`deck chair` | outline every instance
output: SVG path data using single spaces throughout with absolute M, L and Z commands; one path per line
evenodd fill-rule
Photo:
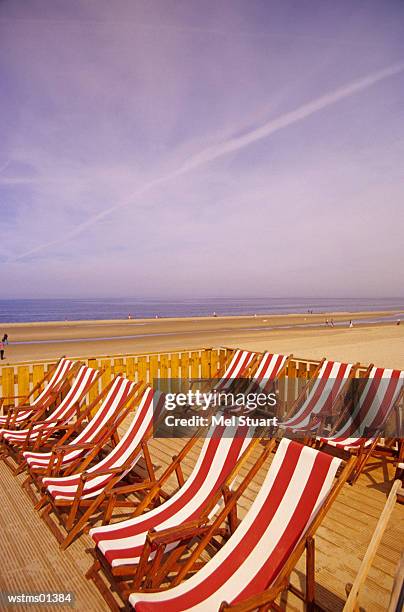
M 232 385 L 235 379 L 248 378 L 251 369 L 255 364 L 257 360 L 261 355 L 257 353 L 245 350 L 236 349 L 231 357 L 229 362 L 217 370 L 216 374 L 211 378 L 216 379 L 212 388 L 210 384 L 205 390 L 225 391 Z M 194 385 L 206 379 L 192 378 L 190 382 Z
M 46 492 L 36 508 L 43 508 L 41 515 L 59 542 L 62 549 L 67 548 L 90 519 L 104 508 L 109 492 L 125 478 L 133 473 L 140 459 L 144 459 L 146 467 L 146 478 L 142 477 L 138 488 L 150 488 L 156 481 L 154 470 L 147 444 L 153 432 L 153 419 L 162 409 L 165 397 L 148 386 L 141 395 L 140 402 L 129 426 L 117 445 L 101 460 L 84 471 L 67 476 L 55 477 L 44 477 L 42 481 Z M 53 519 L 52 514 L 56 517 L 57 523 Z
M 36 505 L 38 500 L 34 493 L 33 487 L 38 490 L 42 490 L 42 478 L 48 476 L 67 475 L 66 472 L 74 473 L 76 467 L 82 465 L 83 458 L 94 453 L 95 447 L 101 449 L 105 444 L 106 440 L 113 438 L 119 425 L 128 413 L 122 409 L 132 400 L 141 383 L 136 384 L 118 375 L 110 384 L 106 386 L 100 395 L 87 409 L 81 416 L 80 419 L 90 418 L 82 431 L 69 440 L 72 436 L 68 430 L 49 452 L 42 452 L 24 451 L 23 456 L 27 465 L 28 475 L 22 485 Z M 72 427 L 75 433 L 77 430 L 77 422 Z
M 231 385 L 232 379 L 237 378 L 241 378 L 247 375 L 248 371 L 253 365 L 257 357 L 257 353 L 245 350 L 237 349 L 234 353 L 229 363 L 225 368 L 218 381 L 215 385 L 215 390 L 224 390 Z M 218 371 L 218 375 L 220 375 Z
M 207 435 L 193 470 L 185 483 L 179 479 L 179 489 L 160 505 L 144 513 L 170 475 L 176 472 L 180 463 L 188 454 L 192 440 L 186 444 L 181 453 L 166 470 L 155 487 L 137 508 L 135 517 L 120 522 L 91 529 L 90 534 L 97 547 L 88 551 L 93 555 L 95 561 L 85 577 L 94 581 L 111 607 L 117 605 L 99 573 L 102 569 L 105 578 L 118 594 L 122 585 L 126 589 L 137 585 L 137 572 L 147 534 L 150 529 L 158 531 L 183 524 L 189 521 L 207 519 L 216 512 L 221 494 L 225 498 L 240 470 L 262 438 L 253 438 L 254 428 L 240 427 L 236 430 L 232 427 L 215 426 Z M 138 569 L 140 578 L 146 569 L 144 566 Z
M 0 441 L 2 438 L 2 452 L 0 456 L 11 469 L 16 473 L 25 467 L 23 452 L 31 448 L 36 449 L 41 448 L 61 430 L 65 430 L 73 419 L 80 416 L 80 407 L 88 392 L 103 373 L 83 365 L 78 372 L 70 389 L 61 403 L 48 417 L 42 421 L 36 420 L 30 423 L 28 428 L 17 430 L 0 429 Z
M 398 434 L 399 432 L 400 437 L 398 441 L 398 453 L 396 458 L 396 462 L 395 479 L 401 480 L 403 493 L 398 494 L 398 500 L 400 503 L 404 503 L 404 440 L 402 428 L 400 428 Z
M 233 391 L 234 393 L 236 385 L 240 384 L 244 387 L 247 379 L 251 376 L 251 372 L 256 368 L 257 364 L 261 358 L 262 354 L 244 350 L 236 349 L 232 354 L 229 361 L 225 365 L 220 367 L 212 378 L 189 378 L 190 388 L 192 390 L 196 387 L 200 391 L 207 393 L 223 393 Z M 185 409 L 193 411 L 198 410 L 199 406 L 194 404 Z M 206 405 L 202 408 L 206 410 Z
M 283 438 L 280 443 L 264 481 L 255 499 L 237 529 L 213 557 L 204 563 L 201 554 L 206 554 L 220 526 L 236 505 L 250 480 L 248 476 L 231 494 L 226 505 L 216 518 L 209 525 L 189 525 L 188 534 L 185 527 L 148 534 L 148 542 L 151 550 L 155 551 L 156 566 L 160 566 L 159 546 L 176 538 L 189 540 L 193 532 L 198 532 L 200 540 L 192 552 L 187 551 L 186 559 L 177 559 L 175 565 L 169 563 L 170 556 L 174 558 L 175 549 L 169 555 L 166 565 L 168 572 L 161 576 L 160 584 L 153 584 L 151 593 L 147 588 L 131 593 L 128 601 L 137 612 L 160 610 L 167 612 L 191 610 L 266 610 L 283 591 L 289 588 L 289 577 L 298 560 L 306 549 L 306 590 L 305 595 L 293 587 L 293 592 L 304 600 L 308 606 L 314 606 L 314 534 L 347 478 L 353 464 L 347 463 L 338 478 L 337 473 L 342 467 L 342 461 L 317 450 Z M 169 588 L 164 588 L 169 578 Z
M 266 351 L 258 362 L 256 367 L 251 374 L 251 382 L 245 392 L 247 393 L 251 391 L 258 390 L 261 392 L 269 392 L 273 387 L 274 382 L 279 380 L 284 373 L 292 355 L 273 354 Z
M 4 406 L 7 407 L 7 413 L 0 416 L 0 428 L 11 429 L 18 429 L 29 423 L 29 420 L 40 419 L 47 410 L 53 406 L 66 383 L 68 383 L 69 379 L 77 368 L 79 364 L 62 357 L 55 366 L 51 367 L 41 381 L 37 383 L 27 396 L 14 396 L 11 398 L 0 398 L 0 407 Z M 5 402 L 17 399 L 21 400 L 17 406 L 11 406 Z M 42 390 L 36 398 L 35 395 L 41 388 Z
M 241 391 L 247 400 L 248 394 L 269 394 L 270 392 L 278 394 L 278 385 L 281 378 L 285 375 L 287 367 L 293 355 L 286 356 L 279 354 L 273 354 L 265 351 L 261 358 L 258 358 L 254 366 L 251 370 L 248 382 Z M 232 408 L 232 414 L 238 414 L 247 413 L 251 411 L 246 405 Z M 253 409 L 256 414 L 267 414 L 269 410 L 265 407 Z M 278 413 L 278 407 L 272 412 Z
M 313 378 L 307 384 L 290 410 L 287 418 L 278 425 L 281 430 L 292 432 L 294 436 L 312 436 L 315 432 L 324 427 L 325 419 L 333 413 L 349 388 L 349 384 L 355 373 L 358 365 L 322 360 Z
M 277 391 L 276 384 L 285 372 L 291 356 L 286 356 L 265 352 L 264 354 L 238 350 L 234 354 L 229 365 L 217 384 L 209 391 L 221 393 L 230 391 L 244 394 L 245 396 L 250 393 L 267 393 L 271 390 Z M 244 408 L 241 406 L 233 412 L 243 412 Z
M 334 450 L 355 455 L 357 459 L 351 478 L 351 485 L 356 481 L 371 456 L 375 451 L 385 424 L 395 408 L 397 408 L 404 396 L 404 371 L 373 367 L 365 381 L 364 387 L 357 402 L 348 404 L 346 408 L 329 437 L 321 437 L 317 438 L 318 446 L 325 450 Z

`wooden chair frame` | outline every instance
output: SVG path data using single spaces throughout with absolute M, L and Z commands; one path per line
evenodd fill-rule
M 57 390 L 49 394 L 47 401 L 43 402 L 38 406 L 30 404 L 30 398 L 38 391 L 40 391 L 43 386 L 52 376 L 59 364 L 62 358 L 52 367 L 51 367 L 42 380 L 37 383 L 29 394 L 25 396 L 9 396 L 14 399 L 23 398 L 23 401 L 16 406 L 7 406 L 7 421 L 0 427 L 6 429 L 20 429 L 27 428 L 31 422 L 37 421 L 43 417 L 51 408 L 55 408 L 60 402 L 62 397 L 70 386 L 72 378 L 82 364 L 81 362 L 75 362 L 72 368 L 68 371 L 63 379 L 59 384 Z M 21 412 L 29 412 L 26 419 L 21 420 L 17 422 L 17 419 Z M 4 400 L 9 398 L 0 398 L 0 409 Z
M 188 525 L 182 526 L 180 530 L 173 529 L 155 534 L 149 532 L 144 555 L 150 555 L 151 551 L 155 552 L 155 557 L 150 571 L 143 586 L 137 586 L 137 590 L 147 592 L 158 592 L 165 591 L 168 586 L 163 587 L 169 577 L 169 589 L 179 584 L 190 574 L 194 573 L 204 564 L 201 560 L 201 556 L 210 544 L 215 544 L 215 536 L 221 533 L 220 529 L 224 520 L 228 520 L 235 509 L 238 500 L 255 474 L 250 471 L 245 480 L 235 491 L 231 492 L 226 505 L 216 518 L 210 524 Z M 348 478 L 353 466 L 353 457 L 342 466 L 332 488 L 322 506 L 307 531 L 302 537 L 273 583 L 267 590 L 248 599 L 243 602 L 233 605 L 223 602 L 219 610 L 234 610 L 241 612 L 256 610 L 281 609 L 275 604 L 275 600 L 284 590 L 289 590 L 300 598 L 304 600 L 308 609 L 314 609 L 315 601 L 315 548 L 314 537 L 317 530 L 335 499 Z M 290 574 L 306 550 L 306 584 L 305 593 L 290 584 Z M 168 558 L 165 562 L 159 552 L 161 546 L 166 546 L 168 542 L 180 542 L 175 550 L 168 554 Z M 199 537 L 199 543 L 193 551 L 182 562 L 181 555 L 187 549 L 187 545 L 194 537 Z M 124 596 L 129 597 L 130 591 L 124 590 Z
M 99 396 L 90 404 L 80 417 L 50 449 L 51 454 L 47 467 L 31 467 L 26 462 L 27 476 L 21 485 L 36 506 L 44 492 L 43 478 L 47 477 L 66 476 L 83 471 L 101 456 L 103 449 L 108 445 L 115 446 L 119 441 L 118 428 L 129 413 L 132 405 L 128 406 L 143 385 L 141 382 L 137 383 L 119 408 L 103 426 L 99 432 L 97 441 L 76 444 L 72 442 L 67 443 L 72 434 L 78 435 L 80 428 L 80 422 L 89 417 L 97 405 L 101 404 L 104 398 L 108 393 L 114 383 L 114 378 L 103 390 Z M 63 460 L 66 455 L 75 451 L 84 451 L 67 465 L 63 467 Z M 39 496 L 34 493 L 39 492 Z
M 80 480 L 73 499 L 54 499 L 45 488 L 43 496 L 36 506 L 36 510 L 42 510 L 41 516 L 57 539 L 62 550 L 66 549 L 81 532 L 97 512 L 102 512 L 108 504 L 111 493 L 121 480 L 130 476 L 137 478 L 134 462 L 135 457 L 140 454 L 144 461 L 146 469 L 146 478 L 142 477 L 134 484 L 130 485 L 133 492 L 139 492 L 152 488 L 157 480 L 154 472 L 154 468 L 149 451 L 148 444 L 153 432 L 153 425 L 151 425 L 141 441 L 132 451 L 127 459 L 121 466 L 107 470 L 84 471 L 80 473 Z M 84 487 L 87 482 L 94 478 L 107 475 L 112 477 L 104 489 L 94 498 L 82 499 Z M 133 500 L 125 500 L 119 503 L 119 507 L 133 507 Z M 128 407 L 129 411 L 137 404 L 141 396 L 139 392 Z M 52 519 L 51 513 L 55 515 L 56 521 Z
M 246 394 L 255 390 L 258 392 L 273 393 L 279 398 L 279 384 L 282 379 L 285 378 L 287 369 L 293 356 L 293 353 L 286 356 L 285 362 L 272 380 L 268 380 L 264 388 L 264 391 L 260 391 L 260 381 L 255 379 L 255 377 L 263 359 L 264 359 L 267 353 L 263 353 L 261 358 L 255 363 L 249 377 L 249 382 L 247 386 L 243 391 Z M 255 410 L 255 414 L 268 416 L 268 412 L 263 408 L 258 408 Z M 279 404 L 277 404 L 274 416 L 279 416 Z
M 342 449 L 327 445 L 327 442 L 323 440 L 318 440 L 315 447 L 344 458 L 351 456 L 355 458 L 355 463 L 349 481 L 351 485 L 355 484 L 364 469 L 370 458 L 379 452 L 384 455 L 388 454 L 392 455 L 399 454 L 400 450 L 400 438 L 397 439 L 398 449 L 396 453 L 390 448 L 386 447 L 382 449 L 378 449 L 381 437 L 381 430 L 373 430 L 367 426 L 358 448 Z M 404 385 L 403 385 L 391 409 L 390 414 L 398 411 L 400 403 L 404 400 Z M 366 438 L 373 438 L 371 445 L 366 446 Z M 344 416 L 349 415 L 348 411 L 345 411 Z M 342 418 L 338 421 L 342 424 Z M 334 427 L 334 433 L 337 431 Z
M 8 408 L 12 409 L 22 406 L 20 407 L 30 408 L 30 403 L 34 398 L 36 392 L 40 390 L 51 377 L 62 359 L 65 357 L 63 356 L 54 364 L 50 366 L 50 367 L 44 375 L 42 379 L 37 382 L 31 390 L 27 394 L 23 395 L 0 396 L 0 408 Z M 23 400 L 17 406 L 13 403 L 8 404 L 6 400 L 16 400 L 20 399 Z
M 162 580 L 164 575 L 170 572 L 177 559 L 187 546 L 190 540 L 203 536 L 209 526 L 209 515 L 223 497 L 224 507 L 229 503 L 233 495 L 231 487 L 246 462 L 257 448 L 261 449 L 260 455 L 238 488 L 241 494 L 255 476 L 274 448 L 274 440 L 270 439 L 263 446 L 264 437 L 253 438 L 222 485 L 215 491 L 204 508 L 198 520 L 190 521 L 182 526 L 157 532 L 151 531 L 147 534 L 141 557 L 137 565 L 131 564 L 114 568 L 109 565 L 104 556 L 97 548 L 87 550 L 94 560 L 92 565 L 86 574 L 86 578 L 92 580 L 96 585 L 112 610 L 121 610 L 112 594 L 113 591 L 119 596 L 124 604 L 130 592 L 136 589 L 142 584 L 153 585 Z M 160 494 L 159 490 L 170 475 L 175 472 L 179 476 L 178 482 L 181 487 L 184 482 L 182 472 L 177 471 L 181 462 L 186 456 L 194 443 L 192 439 L 183 447 L 181 452 L 168 467 L 155 487 L 136 509 L 135 516 L 142 514 Z M 219 528 L 215 531 L 215 535 L 220 535 L 227 538 L 234 532 L 239 523 L 236 508 L 231 508 L 228 513 L 228 525 L 227 529 Z M 171 555 L 166 556 L 166 563 L 159 566 L 165 556 L 165 547 L 178 541 L 183 543 L 178 545 Z M 151 552 L 155 552 L 154 561 L 149 561 Z M 182 538 L 177 538 L 179 532 Z M 175 534 L 173 540 L 171 533 Z
M 349 393 L 352 381 L 355 377 L 360 365 L 357 361 L 352 367 L 347 378 L 342 387 L 327 411 L 323 411 L 318 414 L 311 415 L 308 423 L 306 427 L 299 429 L 299 433 L 301 433 L 302 438 L 301 442 L 305 444 L 311 445 L 312 440 L 324 430 L 328 422 L 336 412 L 338 408 L 345 400 L 348 393 Z M 318 365 L 312 377 L 303 388 L 301 392 L 287 413 L 284 419 L 288 419 L 297 414 L 302 404 L 308 397 L 312 390 L 314 385 L 318 379 L 318 375 L 326 360 L 324 357 Z M 294 428 L 287 428 L 282 430 L 282 435 L 296 438 L 296 434 Z M 370 372 L 371 365 L 368 369 Z
M 326 360 L 326 358 L 322 358 L 315 369 L 311 376 L 301 390 L 297 397 L 292 403 L 292 404 L 286 412 L 283 418 L 288 419 L 292 417 L 297 411 L 302 403 L 307 397 L 316 381 L 321 368 Z
M 1 442 L 2 446 L 2 451 L 0 457 L 15 475 L 20 473 L 26 469 L 26 463 L 22 453 L 29 450 L 36 451 L 40 449 L 46 451 L 58 441 L 58 437 L 62 431 L 66 432 L 70 436 L 73 432 L 77 432 L 78 427 L 98 402 L 98 396 L 82 413 L 82 405 L 88 392 L 97 382 L 103 374 L 102 368 L 97 373 L 94 379 L 86 390 L 85 395 L 80 398 L 76 403 L 76 420 L 73 425 L 69 425 L 65 418 L 52 421 L 53 425 L 51 429 L 45 430 L 46 426 L 50 424 L 48 420 L 34 420 L 29 423 L 28 431 L 24 440 L 10 442 L 3 438 Z M 36 426 L 44 426 L 43 430 L 39 429 L 39 435 L 35 439 L 31 440 L 31 435 Z
M 243 351 L 248 349 L 229 349 L 225 349 L 232 352 L 226 356 L 227 358 L 223 365 L 217 369 L 216 373 L 211 377 L 208 380 L 222 379 L 230 363 L 234 356 L 235 352 L 239 350 Z M 263 353 L 251 351 L 250 352 L 255 354 L 247 368 L 244 376 L 242 377 L 243 379 L 252 377 L 252 371 L 256 371 L 263 356 Z M 198 383 L 205 382 L 206 384 L 199 390 L 204 391 L 210 391 L 212 388 L 210 384 L 206 383 L 206 378 L 193 377 L 189 379 L 191 388 Z M 233 378 L 236 385 L 237 378 L 238 377 Z

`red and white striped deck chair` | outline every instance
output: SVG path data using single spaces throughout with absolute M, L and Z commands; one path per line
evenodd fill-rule
M 347 384 L 354 374 L 356 366 L 349 364 L 325 360 L 313 382 L 309 381 L 307 388 L 307 393 L 303 393 L 303 401 L 298 401 L 298 406 L 293 406 L 294 414 L 279 424 L 280 429 L 285 430 L 290 430 L 296 434 L 300 433 L 303 434 L 315 432 L 322 422 L 323 417 L 330 415 L 334 405 L 341 396 L 347 387 Z
M 40 417 L 55 402 L 56 398 L 68 376 L 77 365 L 76 363 L 65 358 L 61 358 L 55 367 L 50 377 L 49 381 L 45 382 L 44 388 L 35 399 L 30 400 L 31 392 L 20 405 L 9 409 L 8 414 L 0 416 L 0 426 L 9 429 L 16 429 L 30 420 L 28 419 Z
M 279 378 L 284 371 L 292 355 L 287 356 L 279 354 L 274 354 L 267 352 L 265 352 L 257 368 L 252 377 L 252 382 L 247 390 L 259 387 L 260 392 L 268 392 L 272 387 L 275 380 Z
M 370 372 L 363 390 L 357 402 L 345 415 L 345 420 L 342 426 L 329 437 L 318 438 L 324 450 L 328 446 L 341 451 L 346 451 L 357 455 L 357 460 L 351 482 L 355 482 L 362 471 L 369 458 L 376 447 L 385 424 L 393 410 L 403 396 L 404 384 L 404 371 L 373 367 Z
M 122 414 L 123 409 L 133 397 L 136 390 L 139 386 L 123 377 L 117 376 L 108 386 L 104 395 L 104 400 L 100 397 L 97 401 L 98 409 L 79 434 L 65 444 L 65 436 L 55 445 L 50 452 L 39 452 L 25 451 L 23 455 L 28 467 L 29 474 L 23 485 L 29 493 L 31 484 L 39 484 L 38 477 L 45 476 L 55 476 L 69 468 L 70 474 L 74 466 L 80 465 L 82 458 L 93 452 L 96 447 L 104 444 L 106 438 L 110 439 L 124 416 L 126 416 L 126 411 Z M 34 502 L 38 501 L 31 495 Z
M 147 448 L 147 442 L 153 432 L 153 420 L 161 411 L 164 401 L 164 395 L 155 391 L 148 386 L 144 391 L 138 407 L 135 412 L 132 420 L 119 442 L 105 457 L 87 470 L 69 476 L 51 477 L 45 477 L 42 482 L 45 488 L 45 494 L 41 502 L 42 506 L 47 503 L 42 516 L 64 549 L 69 545 L 91 517 L 103 504 L 109 491 L 134 469 L 140 458 L 144 458 L 148 472 L 149 484 L 155 481 L 152 463 Z M 50 516 L 51 512 L 55 513 L 67 532 L 67 536 L 62 532 Z M 66 520 L 63 515 L 67 512 L 68 516 Z M 82 509 L 83 513 L 79 514 Z
M 197 383 L 202 383 L 202 391 L 207 392 L 216 393 L 229 391 L 236 380 L 240 379 L 249 378 L 252 369 L 255 365 L 256 359 L 262 356 L 261 354 L 245 350 L 237 349 L 232 356 L 228 365 L 223 368 L 219 368 L 212 380 L 196 378 L 190 379 L 191 387 Z
M 180 525 L 186 522 L 200 519 L 202 515 L 212 516 L 218 507 L 217 503 L 221 494 L 221 488 L 228 478 L 233 482 L 246 459 L 259 442 L 258 438 L 252 442 L 254 428 L 240 427 L 235 431 L 234 427 L 217 426 L 208 433 L 196 463 L 191 474 L 186 481 L 171 497 L 160 505 L 141 515 L 144 505 L 138 509 L 137 516 L 121 522 L 90 529 L 90 535 L 97 546 L 93 553 L 96 559 L 86 576 L 98 583 L 98 570 L 103 566 L 107 567 L 106 576 L 112 584 L 115 567 L 121 575 L 122 569 L 126 570 L 127 575 L 134 575 L 141 556 L 147 533 L 151 528 L 157 531 Z
M 257 357 L 257 353 L 245 350 L 237 349 L 231 359 L 224 372 L 215 384 L 213 388 L 217 391 L 223 391 L 231 386 L 233 379 L 242 378 L 247 375 L 249 369 L 253 364 L 254 359 Z
M 172 589 L 132 592 L 128 601 L 137 612 L 155 611 L 174 612 L 216 610 L 227 608 L 227 601 L 235 610 L 240 602 L 244 602 L 241 610 L 254 610 L 274 601 L 279 594 L 288 587 L 289 576 L 307 546 L 309 553 L 307 557 L 307 594 L 301 594 L 309 604 L 314 602 L 314 541 L 312 537 L 328 509 L 345 481 L 351 466 L 346 466 L 339 478 L 334 481 L 342 461 L 317 450 L 283 438 L 280 443 L 265 479 L 252 505 L 236 530 L 222 547 L 201 569 L 192 574 L 214 533 L 230 508 L 225 508 L 206 530 L 206 535 L 183 563 L 178 563 L 179 571 L 171 583 Z
M 0 438 L 3 437 L 3 445 L 5 453 L 2 457 L 12 469 L 14 467 L 8 463 L 8 458 L 12 457 L 16 463 L 20 463 L 22 456 L 22 452 L 32 447 L 40 448 L 48 440 L 59 430 L 66 427 L 74 418 L 78 414 L 80 405 L 91 388 L 101 375 L 101 372 L 87 366 L 83 365 L 78 372 L 74 380 L 70 389 L 58 407 L 43 421 L 36 421 L 30 424 L 29 428 L 14 430 L 0 429 Z
M 272 354 L 266 351 L 258 363 L 258 367 L 253 372 L 251 376 L 251 381 L 242 392 L 246 398 L 251 393 L 262 393 L 277 392 L 277 384 L 279 380 L 285 372 L 292 355 L 286 356 L 278 354 Z M 249 409 L 246 405 L 237 407 L 232 407 L 232 413 L 236 414 L 246 412 L 253 410 L 257 412 L 266 413 L 266 409 L 262 408 L 257 410 L 257 408 Z

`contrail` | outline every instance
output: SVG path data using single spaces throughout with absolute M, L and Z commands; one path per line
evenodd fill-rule
M 10 163 L 10 160 L 6 161 L 1 167 L 0 165 L 0 174 L 1 174 L 6 170 Z
M 340 101 L 368 88 L 385 79 L 400 73 L 404 70 L 404 63 L 396 63 L 382 70 L 373 73 L 317 98 L 256 128 L 241 136 L 232 138 L 222 143 L 209 147 L 195 155 L 187 162 L 174 171 L 149 182 L 132 194 L 130 199 L 110 207 L 94 215 L 65 234 L 63 238 L 44 243 L 8 260 L 16 261 L 53 246 L 62 244 L 77 236 L 85 230 L 115 212 L 132 204 L 133 200 L 159 186 L 194 170 L 230 153 L 240 150 L 278 131 L 304 119 Z

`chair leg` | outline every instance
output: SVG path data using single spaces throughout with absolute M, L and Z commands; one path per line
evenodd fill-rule
M 358 454 L 357 460 L 351 476 L 349 480 L 349 484 L 355 484 L 362 472 L 369 459 L 372 455 L 374 450 L 376 447 L 378 442 L 378 438 L 376 438 L 370 447 L 361 449 Z
M 99 561 L 95 560 L 93 564 L 89 569 L 85 575 L 85 577 L 93 582 L 108 605 L 111 611 L 118 612 L 122 609 L 117 602 L 114 597 L 111 591 L 106 584 L 100 575 L 100 571 L 101 567 Z
M 82 530 L 85 525 L 92 515 L 101 505 L 105 498 L 105 493 L 101 493 L 93 502 L 81 516 L 76 520 L 77 514 L 77 510 L 70 514 L 68 518 L 72 517 L 69 523 L 66 523 L 66 529 L 68 532 L 67 536 L 61 544 L 60 548 L 64 550 L 68 547 Z
M 311 537 L 306 540 L 306 609 L 310 612 L 314 611 L 315 599 L 315 545 L 314 538 Z
M 32 482 L 31 478 L 32 477 L 28 476 L 27 477 L 23 482 L 21 485 L 23 489 L 28 496 L 31 500 L 35 507 L 38 502 L 38 499 L 33 490 L 31 486 Z

